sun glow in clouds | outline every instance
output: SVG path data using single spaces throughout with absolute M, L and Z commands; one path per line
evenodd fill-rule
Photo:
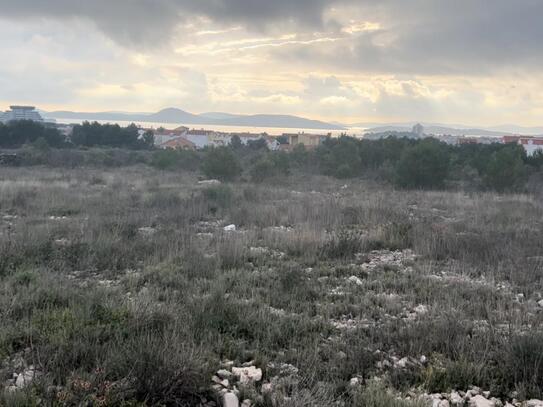
M 360 2 L 345 0 L 280 0 L 274 1 L 252 0 L 249 4 L 239 0 L 140 2 L 117 0 L 113 3 L 99 0 L 79 5 L 59 0 L 46 8 L 35 0 L 7 4 L 0 17 L 3 58 L 10 63 L 0 65 L 0 105 L 33 103 L 44 109 L 120 110 L 153 111 L 170 105 L 192 111 L 228 111 L 234 113 L 288 113 L 329 121 L 391 120 L 460 122 L 476 125 L 495 124 L 497 120 L 539 126 L 543 109 L 543 78 L 539 68 L 543 63 L 543 27 L 535 16 L 543 15 L 543 2 L 496 0 L 490 10 L 479 3 L 463 1 L 454 4 L 441 0 L 430 3 L 393 0 L 385 2 Z

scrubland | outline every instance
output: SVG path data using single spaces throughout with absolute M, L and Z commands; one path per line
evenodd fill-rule
M 162 172 L 144 166 L 104 169 L 0 168 L 0 359 L 1 405 L 192 406 L 221 406 L 225 392 L 233 392 L 245 406 L 394 406 L 469 405 L 478 395 L 497 405 L 543 397 L 543 205 L 540 196 L 483 192 L 407 191 L 366 180 L 342 181 L 322 176 L 287 176 L 259 185 L 243 182 L 215 185 L 199 184 L 195 172 Z M 256 376 L 235 378 L 234 368 L 243 366 L 257 372 Z

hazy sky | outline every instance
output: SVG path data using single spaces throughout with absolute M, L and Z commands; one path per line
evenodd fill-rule
M 332 121 L 355 122 L 428 121 L 482 125 L 512 123 L 531 125 L 543 125 L 543 0 L 0 0 L 0 110 L 12 103 L 32 103 L 43 109 L 154 111 L 172 105 L 192 112 L 223 111 L 234 113 L 286 113 Z

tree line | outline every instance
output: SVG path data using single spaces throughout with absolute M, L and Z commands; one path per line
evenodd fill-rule
M 295 171 L 299 173 L 316 173 L 343 179 L 366 177 L 382 180 L 403 188 L 427 189 L 460 188 L 481 190 L 514 191 L 522 190 L 532 174 L 541 173 L 543 165 L 543 152 L 527 157 L 523 147 L 515 144 L 470 144 L 455 146 L 446 144 L 432 138 L 416 139 L 394 135 L 375 140 L 359 139 L 347 136 L 327 139 L 316 149 L 306 149 L 302 144 L 287 152 L 268 151 L 266 142 L 262 139 L 243 145 L 235 136 L 228 147 L 207 148 L 202 151 L 168 150 L 154 150 L 154 137 L 151 131 L 141 135 L 136 125 L 123 126 L 88 122 L 74 126 L 71 138 L 67 139 L 55 127 L 28 121 L 18 121 L 0 125 L 0 148 L 19 148 L 26 145 L 54 149 L 104 147 L 133 150 L 152 150 L 141 161 L 163 170 L 174 169 L 200 170 L 208 177 L 231 181 L 243 176 L 255 182 L 277 181 Z
M 227 180 L 231 180 L 244 174 L 248 175 L 254 183 L 280 179 L 294 171 L 323 174 L 341 179 L 368 177 L 389 182 L 401 188 L 424 189 L 460 188 L 476 190 L 517 191 L 524 189 L 530 176 L 541 171 L 543 167 L 543 153 L 537 152 L 534 156 L 528 157 L 523 147 L 516 144 L 483 144 L 449 145 L 433 138 L 418 139 L 391 137 L 375 140 L 366 140 L 345 136 L 337 138 L 328 138 L 319 148 L 308 150 L 302 145 L 298 145 L 290 152 L 271 152 L 263 148 L 259 151 L 227 147 L 213 149 L 204 154 L 201 167 L 207 176 Z
M 19 148 L 24 145 L 36 143 L 39 147 L 67 148 L 74 147 L 101 147 L 124 148 L 140 150 L 154 148 L 154 136 L 152 132 L 146 132 L 140 137 L 138 126 L 132 124 L 126 127 L 122 127 L 116 124 L 105 124 L 85 122 L 80 125 L 74 125 L 71 137 L 67 138 L 54 126 L 31 121 L 12 121 L 5 124 L 0 123 L 0 148 Z

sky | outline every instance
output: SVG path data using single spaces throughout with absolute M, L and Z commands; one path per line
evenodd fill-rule
M 152 112 L 167 107 L 176 107 L 195 113 L 214 111 L 244 114 L 291 114 L 316 119 L 346 123 L 386 123 L 410 121 L 469 124 L 487 126 L 511 123 L 527 126 L 543 125 L 543 0 L 0 0 L 0 110 L 12 104 L 31 104 L 45 110 Z

